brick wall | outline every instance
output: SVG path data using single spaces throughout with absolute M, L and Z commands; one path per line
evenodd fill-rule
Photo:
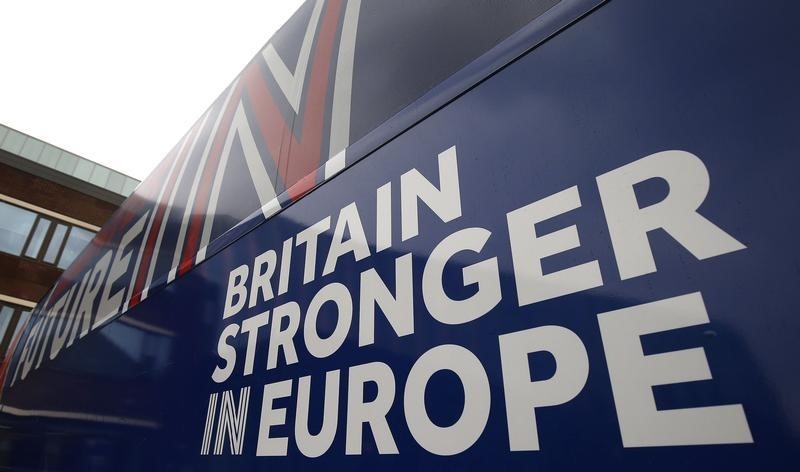
M 31 204 L 101 227 L 118 206 L 93 197 L 7 165 L 0 162 L 0 193 Z M 38 301 L 50 288 L 62 271 L 53 265 L 30 259 L 0 252 L 0 293 L 25 300 Z

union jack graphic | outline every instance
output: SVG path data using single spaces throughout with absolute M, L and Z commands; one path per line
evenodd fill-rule
M 82 295 L 88 291 L 96 292 L 104 285 L 106 290 L 119 293 L 120 303 L 102 313 L 104 306 L 101 302 L 94 316 L 93 329 L 142 302 L 157 288 L 172 282 L 211 255 L 209 248 L 215 239 L 212 230 L 220 234 L 242 224 L 257 225 L 323 181 L 344 169 L 346 151 L 350 137 L 350 110 L 355 44 L 361 0 L 313 0 L 295 15 L 295 20 L 307 17 L 297 58 L 291 69 L 271 41 L 261 50 L 102 229 L 51 290 L 39 308 L 40 313 L 49 312 L 62 297 L 66 299 L 58 309 L 63 318 L 70 316 L 66 330 L 72 326 Z M 246 192 L 248 179 L 257 198 L 253 207 L 245 209 L 249 216 L 238 221 L 220 220 L 218 208 L 227 183 L 226 197 Z M 53 328 L 56 316 L 40 317 L 25 344 L 26 351 L 35 353 Z M 113 280 L 99 263 L 109 251 L 128 261 L 128 272 Z M 227 171 L 232 161 L 242 156 L 248 175 L 230 177 Z M 19 362 L 11 382 L 15 381 L 23 363 Z M 12 342 L 9 355 L 17 348 L 18 339 Z M 8 365 L 7 360 L 2 371 L 3 381 Z
M 294 70 L 290 69 L 273 44 L 269 42 L 206 113 L 195 124 L 154 173 L 125 204 L 55 288 L 50 298 L 55 300 L 75 281 L 74 277 L 107 248 L 105 244 L 119 239 L 135 217 L 148 212 L 142 243 L 134 257 L 133 272 L 121 313 L 147 298 L 154 285 L 168 283 L 181 276 L 207 257 L 222 187 L 235 141 L 239 142 L 264 218 L 268 218 L 289 202 L 299 198 L 322 181 L 341 171 L 345 165 L 345 151 L 349 141 L 350 102 L 353 64 L 360 0 L 314 0 Z M 156 273 L 156 261 L 170 242 L 174 244 L 171 267 L 167 274 Z M 180 214 L 180 224 L 173 242 L 164 240 L 169 217 Z M 188 189 L 187 205 L 183 208 L 174 206 L 179 190 Z

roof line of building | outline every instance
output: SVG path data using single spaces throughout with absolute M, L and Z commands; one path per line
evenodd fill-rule
M 0 124 L 0 148 L 8 153 L 70 177 L 123 197 L 129 196 L 138 185 L 140 181 L 125 174 L 85 158 L 10 127 Z

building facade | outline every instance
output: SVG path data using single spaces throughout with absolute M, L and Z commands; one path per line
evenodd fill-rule
M 11 128 L 0 125 L 0 360 L 5 353 L 16 332 L 24 326 L 32 308 L 46 293 L 61 273 L 78 255 L 104 223 L 138 184 L 137 180 Z

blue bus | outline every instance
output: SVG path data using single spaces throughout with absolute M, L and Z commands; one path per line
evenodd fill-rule
M 0 370 L 0 469 L 78 471 L 522 469 L 526 470 L 797 470 L 800 465 L 800 331 L 797 176 L 800 171 L 800 54 L 800 5 L 796 2 L 596 0 L 464 1 L 308 0 L 251 60 L 104 226 L 43 299 L 9 348 Z

